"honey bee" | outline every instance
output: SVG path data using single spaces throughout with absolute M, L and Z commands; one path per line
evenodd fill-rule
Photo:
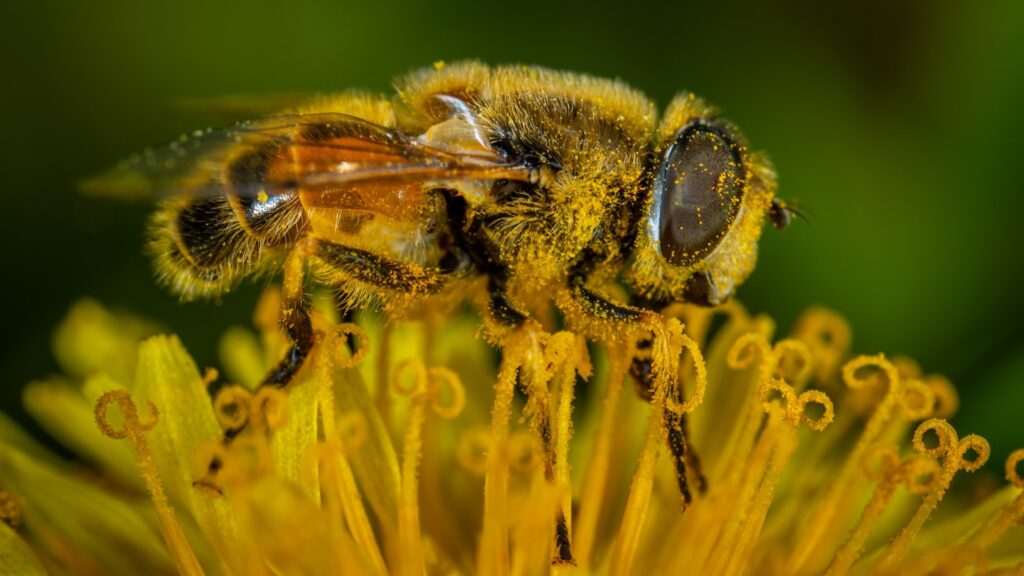
M 476 298 L 492 334 L 524 325 L 553 302 L 573 328 L 596 340 L 629 331 L 666 304 L 680 301 L 710 306 L 725 302 L 754 269 L 758 240 L 766 217 L 781 227 L 790 217 L 785 204 L 775 200 L 775 173 L 763 154 L 751 151 L 738 131 L 695 95 L 683 93 L 670 102 L 661 119 L 650 99 L 621 82 L 521 65 L 490 68 L 472 61 L 420 70 L 398 81 L 393 98 L 356 92 L 319 98 L 287 112 L 217 132 L 204 131 L 133 159 L 105 179 L 112 186 L 162 191 L 166 198 L 151 221 L 149 245 L 160 280 L 183 299 L 223 294 L 246 277 L 283 270 L 282 326 L 293 345 L 263 384 L 284 387 L 299 369 L 315 343 L 304 290 L 310 280 L 337 289 L 344 312 L 375 305 L 392 318 Z M 607 289 L 619 281 L 630 288 L 632 302 L 617 301 Z M 642 365 L 633 372 L 643 379 Z

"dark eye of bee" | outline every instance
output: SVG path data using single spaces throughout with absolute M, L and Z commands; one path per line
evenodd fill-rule
M 739 212 L 745 184 L 745 171 L 739 147 L 724 130 L 701 122 L 695 122 L 682 129 L 665 154 L 655 178 L 655 200 L 661 200 L 657 231 L 661 254 L 669 263 L 679 266 L 693 265 L 709 254 L 721 241 Z M 657 203 L 653 210 L 659 211 Z

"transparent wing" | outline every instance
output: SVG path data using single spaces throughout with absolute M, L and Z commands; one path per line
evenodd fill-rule
M 474 128 L 458 120 L 443 122 L 423 136 L 415 137 L 346 114 L 318 113 L 297 115 L 281 115 L 239 124 L 229 129 L 196 131 L 160 149 L 144 151 L 129 158 L 107 173 L 82 183 L 82 189 L 89 193 L 124 198 L 156 198 L 186 195 L 216 195 L 228 192 L 243 197 L 271 196 L 300 189 L 328 189 L 358 182 L 399 182 L 468 179 L 492 179 L 529 180 L 536 177 L 525 167 L 507 162 L 504 157 L 481 141 Z

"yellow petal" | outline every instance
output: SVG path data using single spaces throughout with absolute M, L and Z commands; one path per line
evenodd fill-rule
M 84 560 L 86 565 L 99 567 L 105 572 L 115 574 L 165 573 L 172 570 L 172 565 L 156 526 L 153 512 L 148 499 L 110 493 L 74 477 L 70 470 L 50 467 L 7 445 L 0 445 L 0 484 L 25 503 L 23 521 L 26 532 L 52 556 L 68 563 L 67 551 L 72 549 L 88 555 Z
M 227 331 L 221 339 L 219 355 L 227 381 L 237 383 L 251 390 L 256 388 L 267 374 L 267 368 L 264 361 L 265 355 L 255 334 L 250 331 L 240 327 L 233 327 Z
M 35 554 L 30 548 L 15 532 L 7 523 L 0 522 L 0 574 L 6 574 L 24 576 L 46 575 L 46 573 Z
M 315 467 L 310 467 L 308 458 L 310 451 L 317 441 L 317 425 L 316 382 L 309 380 L 288 387 L 286 399 L 286 421 L 282 427 L 273 431 L 270 442 L 270 448 L 275 467 L 280 477 L 291 481 L 300 486 L 307 497 L 314 502 L 319 502 L 319 480 Z
M 338 368 L 335 377 L 335 391 L 337 414 L 352 412 L 360 414 L 366 419 L 366 437 L 350 457 L 352 468 L 364 496 L 381 522 L 392 530 L 397 519 L 399 484 L 399 467 L 395 450 L 384 424 L 375 409 L 373 401 L 359 372 L 352 369 Z
M 206 537 L 223 557 L 232 557 L 226 551 L 233 548 L 238 532 L 234 516 L 227 502 L 210 491 L 194 487 L 197 454 L 201 453 L 201 447 L 220 440 L 222 432 L 213 414 L 210 399 L 196 365 L 175 336 L 154 336 L 142 342 L 139 347 L 136 381 L 136 396 L 141 406 L 148 400 L 160 409 L 161 415 L 155 427 L 146 434 L 153 453 L 154 462 L 167 490 L 173 499 L 184 504 Z
M 278 574 L 363 574 L 367 572 L 354 544 L 347 534 L 293 485 L 276 478 L 268 477 L 257 482 L 237 497 L 239 507 L 246 510 L 241 524 L 245 540 L 251 543 L 255 558 L 264 557 Z
M 155 332 L 154 327 L 132 316 L 111 313 L 94 300 L 82 299 L 74 304 L 55 334 L 53 342 L 55 355 L 64 372 L 71 376 L 84 377 L 97 372 L 103 372 L 124 383 L 130 383 L 134 370 L 136 346 L 140 339 Z

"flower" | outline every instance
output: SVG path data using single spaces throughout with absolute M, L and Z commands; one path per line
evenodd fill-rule
M 286 344 L 273 322 L 280 298 L 270 290 L 256 312 L 257 334 L 238 328 L 225 334 L 220 356 L 226 379 L 211 370 L 201 373 L 176 337 L 151 334 L 151 325 L 109 312 L 90 300 L 76 304 L 56 334 L 54 349 L 67 375 L 34 383 L 25 390 L 25 407 L 53 436 L 79 456 L 73 463 L 55 457 L 5 418 L 0 418 L 0 570 L 5 573 L 442 574 L 675 574 L 1018 573 L 1024 570 L 1024 450 L 1015 451 L 1006 463 L 1007 484 L 976 503 L 959 494 L 946 498 L 956 478 L 979 469 L 988 459 L 989 444 L 977 435 L 960 436 L 947 421 L 959 403 L 952 384 L 905 359 L 849 354 L 851 332 L 841 317 L 820 308 L 807 311 L 787 338 L 776 338 L 770 318 L 749 315 L 738 303 L 711 310 L 679 306 L 664 311 L 665 324 L 651 325 L 654 345 L 640 348 L 631 339 L 591 346 L 578 334 L 527 327 L 502 337 L 500 364 L 478 334 L 475 319 L 460 316 L 387 325 L 369 313 L 357 325 L 335 324 L 325 306 L 313 315 L 318 339 L 312 358 L 286 391 L 257 386 Z M 649 403 L 626 391 L 633 357 L 649 358 L 655 374 Z M 223 432 L 245 423 L 245 433 L 227 442 Z

